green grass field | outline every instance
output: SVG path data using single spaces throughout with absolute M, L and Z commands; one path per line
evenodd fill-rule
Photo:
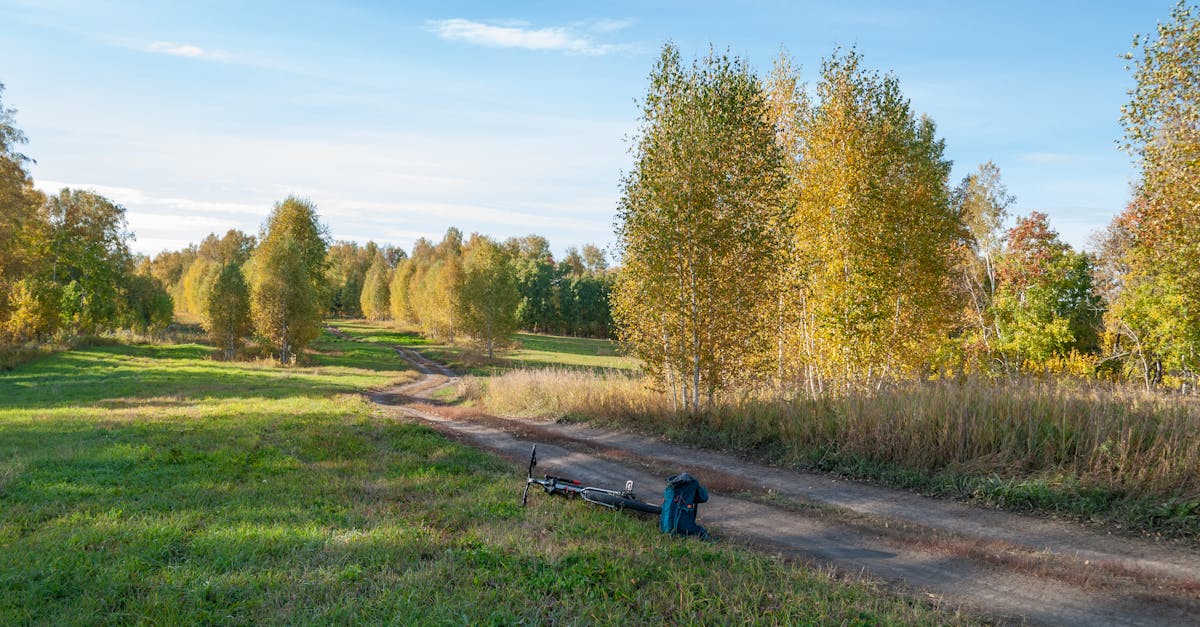
M 483 376 L 524 368 L 558 368 L 588 370 L 596 372 L 614 371 L 634 373 L 640 370 L 640 363 L 637 359 L 619 354 L 616 343 L 612 340 L 548 335 L 519 332 L 514 334 L 512 347 L 497 354 L 493 360 L 486 360 L 477 349 L 465 343 L 450 344 L 428 341 L 414 330 L 398 331 L 388 327 L 388 323 L 356 321 L 333 321 L 333 325 L 346 332 L 370 342 L 418 347 L 423 354 L 449 366 L 459 373 Z
M 210 349 L 196 344 L 95 347 L 59 353 L 0 374 L 0 624 L 159 623 L 434 623 L 790 623 L 846 624 L 945 623 L 959 617 L 725 543 L 707 543 L 661 536 L 652 520 L 535 495 L 527 510 L 517 504 L 524 469 L 452 442 L 426 427 L 394 420 L 356 392 L 414 377 L 384 344 L 407 336 L 355 343 L 325 336 L 306 367 L 278 368 L 265 363 L 227 363 L 205 359 Z

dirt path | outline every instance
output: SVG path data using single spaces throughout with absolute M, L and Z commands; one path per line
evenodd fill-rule
M 713 498 L 700 509 L 700 521 L 719 537 L 733 538 L 767 550 L 831 565 L 848 574 L 864 573 L 885 581 L 904 592 L 933 599 L 1001 622 L 1065 625 L 1165 625 L 1200 624 L 1200 555 L 1193 550 L 1107 535 L 1073 524 L 984 509 L 829 477 L 754 464 L 726 455 L 693 449 L 642 436 L 578 426 L 462 414 L 429 401 L 434 390 L 457 381 L 453 372 L 409 349 L 395 349 L 424 374 L 419 381 L 370 394 L 372 400 L 454 436 L 524 464 L 533 444 L 539 445 L 539 468 L 605 486 L 619 486 L 631 478 L 651 502 L 667 475 L 686 469 L 710 487 Z

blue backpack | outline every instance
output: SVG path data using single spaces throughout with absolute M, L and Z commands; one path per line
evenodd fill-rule
M 708 491 L 695 479 L 685 472 L 668 478 L 661 512 L 660 527 L 662 532 L 683 535 L 697 535 L 703 538 L 709 537 L 705 529 L 695 523 L 699 504 L 708 501 Z

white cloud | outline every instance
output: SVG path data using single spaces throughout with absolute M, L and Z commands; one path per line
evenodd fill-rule
M 181 44 L 169 41 L 158 41 L 149 45 L 147 50 L 155 53 L 199 59 L 203 59 L 219 61 L 228 61 L 232 58 L 229 54 L 221 51 L 213 51 L 207 50 L 198 46 L 187 44 Z
M 619 31 L 629 27 L 633 24 L 633 20 L 629 19 L 614 19 L 604 18 L 587 24 L 586 27 L 595 32 L 601 32 L 603 33 Z
M 53 194 L 65 187 L 92 191 L 128 208 L 139 207 L 154 207 L 159 209 L 175 211 L 175 215 L 188 215 L 192 213 L 233 214 L 249 214 L 264 217 L 270 208 L 270 204 L 233 203 L 151 195 L 133 188 L 85 183 L 63 182 L 51 180 L 42 180 L 35 183 L 36 187 L 48 194 Z
M 571 27 L 562 26 L 535 28 L 524 22 L 509 22 L 490 24 L 458 18 L 426 21 L 426 28 L 443 39 L 491 47 L 559 51 L 575 54 L 602 55 L 625 49 L 625 46 L 599 43 Z M 610 31 L 625 27 L 615 21 L 600 21 L 593 24 L 593 29 L 602 31 L 606 28 Z

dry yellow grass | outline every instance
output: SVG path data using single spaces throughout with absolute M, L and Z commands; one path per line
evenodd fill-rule
M 675 413 L 667 396 L 652 389 L 645 380 L 618 373 L 597 374 L 562 370 L 517 370 L 488 379 L 469 379 L 462 384 L 465 397 L 477 399 L 495 413 L 549 419 L 572 417 L 642 429 L 698 443 L 759 455 L 780 461 L 823 467 L 845 466 L 847 459 L 929 477 L 941 474 L 1022 480 L 1036 478 L 1044 484 L 1068 483 L 1072 490 L 1103 490 L 1109 500 L 1153 496 L 1187 502 L 1200 500 L 1200 399 L 1065 381 L 989 382 L 933 382 L 838 396 L 782 398 L 778 393 L 755 390 L 726 394 L 701 416 Z

